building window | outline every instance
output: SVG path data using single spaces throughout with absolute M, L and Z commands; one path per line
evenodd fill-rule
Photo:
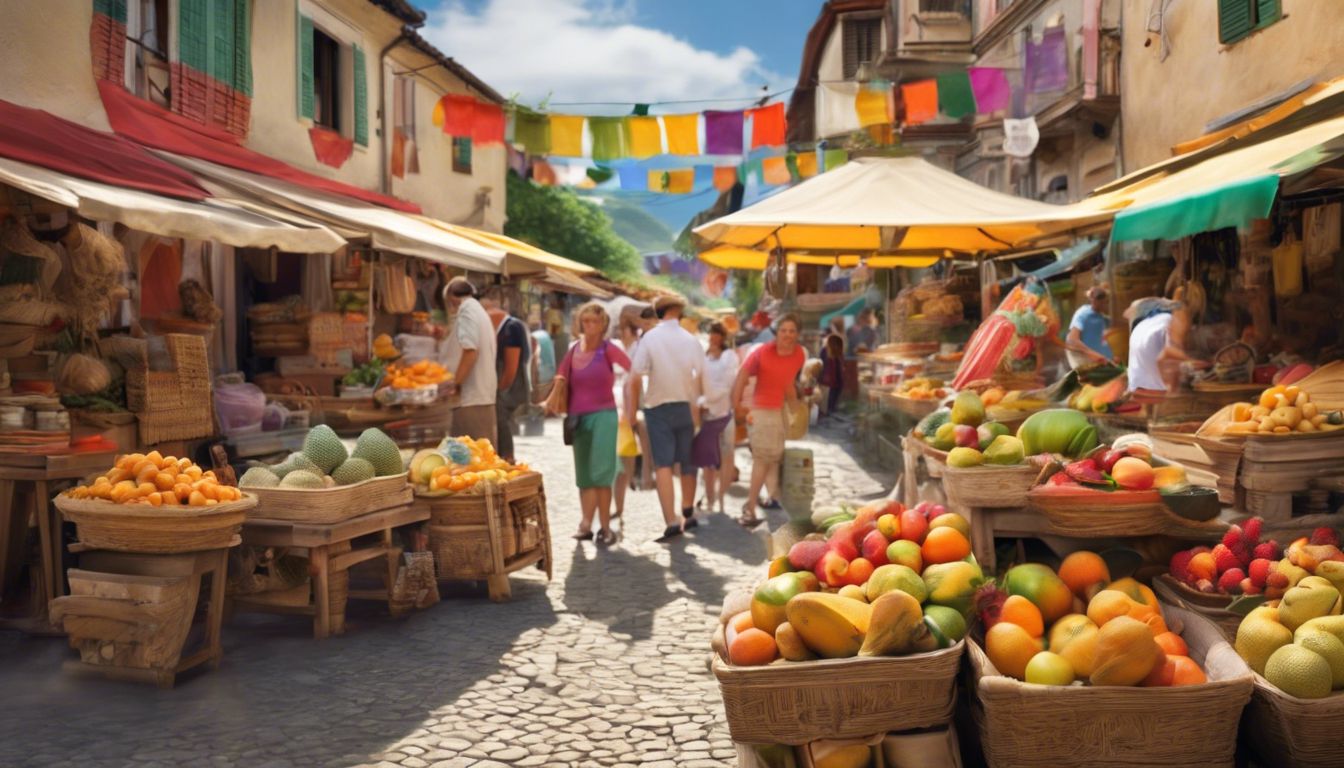
M 882 20 L 880 16 L 872 17 L 846 18 L 842 20 L 843 76 L 847 81 L 853 79 L 858 71 L 860 65 L 864 63 L 875 64 L 880 54 Z
M 1230 45 L 1248 37 L 1252 32 L 1266 27 L 1282 19 L 1281 0 L 1218 0 L 1219 42 L 1225 45 Z
M 140 98 L 147 99 L 165 107 L 170 107 L 170 68 L 168 56 L 169 44 L 169 0 L 132 0 L 127 7 L 127 51 L 125 84 L 128 90 Z
M 395 81 L 394 92 L 394 106 L 395 126 L 407 140 L 415 140 L 415 104 L 416 94 L 415 90 L 416 82 L 413 77 L 398 76 Z
M 313 29 L 313 119 L 315 124 L 328 128 L 337 133 L 341 132 L 340 85 L 340 55 L 341 47 L 338 42 L 318 29 Z
M 468 174 L 472 173 L 472 143 L 469 137 L 452 137 L 452 170 L 455 172 Z
M 957 14 L 967 18 L 970 18 L 970 5 L 969 0 L 919 0 L 919 13 L 930 13 Z

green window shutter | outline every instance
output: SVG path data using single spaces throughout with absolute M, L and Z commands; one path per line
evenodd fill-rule
M 315 112 L 315 81 L 314 76 L 313 23 L 310 18 L 297 14 L 297 54 L 298 112 L 301 117 L 314 118 Z
M 1218 0 L 1219 30 L 1219 40 L 1222 44 L 1227 45 L 1240 41 L 1249 35 L 1253 27 L 1253 4 L 1258 0 Z
M 1255 0 L 1257 15 L 1257 20 L 1255 25 L 1255 29 L 1261 29 L 1281 20 L 1282 16 L 1281 0 Z
M 200 72 L 209 73 L 208 63 L 210 46 L 208 32 L 210 24 L 209 0 L 179 0 L 178 47 L 180 63 Z
M 209 37 L 210 44 L 209 53 L 210 64 L 206 72 L 219 82 L 233 86 L 234 76 L 234 50 L 236 22 L 234 4 L 234 0 L 210 0 L 209 14 L 212 24 Z
M 367 77 L 365 55 L 359 45 L 353 45 L 352 49 L 354 113 L 354 126 L 353 137 L 355 142 L 363 146 L 369 146 Z
M 251 0 L 234 0 L 235 6 L 234 72 L 233 85 L 235 89 L 250 97 L 252 93 L 252 73 L 250 51 L 250 42 L 251 26 L 250 10 Z
M 119 22 L 126 23 L 127 19 L 127 0 L 94 0 L 93 7 L 95 13 L 99 13 Z

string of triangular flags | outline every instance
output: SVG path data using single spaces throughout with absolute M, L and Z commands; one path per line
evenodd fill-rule
M 726 165 L 699 165 L 683 168 L 654 168 L 633 164 L 594 167 L 552 162 L 542 158 L 534 158 L 522 168 L 536 182 L 544 185 L 589 188 L 615 179 L 620 191 L 683 194 L 703 191 L 711 187 L 721 192 L 731 189 L 735 184 L 752 182 L 765 187 L 787 185 L 836 168 L 849 160 L 848 151 L 843 149 L 822 149 L 814 151 L 791 152 L 781 155 L 749 159 L 742 163 Z

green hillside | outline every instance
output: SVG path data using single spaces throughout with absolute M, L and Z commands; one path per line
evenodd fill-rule
M 675 234 L 667 224 L 634 203 L 612 197 L 604 197 L 602 208 L 612 220 L 612 227 L 616 234 L 634 246 L 641 254 L 663 252 L 672 250 Z

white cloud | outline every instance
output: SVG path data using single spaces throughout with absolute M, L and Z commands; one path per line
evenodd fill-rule
M 549 95 L 555 111 L 595 114 L 628 112 L 628 107 L 564 107 L 564 102 L 601 102 L 642 103 L 744 97 L 761 94 L 762 85 L 775 92 L 793 84 L 794 78 L 765 70 L 758 54 L 743 46 L 726 55 L 700 49 L 661 30 L 634 24 L 636 0 L 489 0 L 474 13 L 458 0 L 444 0 L 439 9 L 430 11 L 428 22 L 420 32 L 448 55 L 456 59 L 503 94 L 518 92 L 522 103 L 536 105 Z M 688 104 L 654 109 L 657 114 L 713 108 L 713 104 Z

